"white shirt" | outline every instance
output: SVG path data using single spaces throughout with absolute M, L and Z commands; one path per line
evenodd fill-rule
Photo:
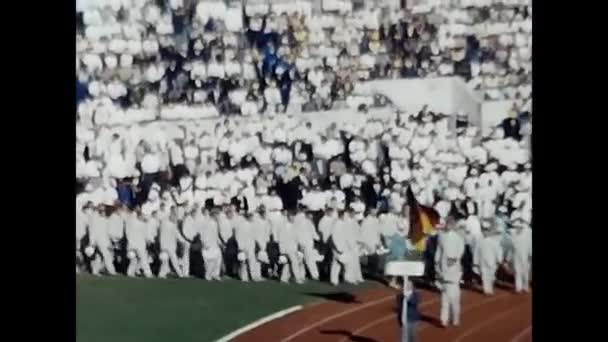
M 211 62 L 208 67 L 208 74 L 210 77 L 225 78 L 226 75 L 224 65 L 216 62 Z
M 245 155 L 247 153 L 245 143 L 244 145 L 244 140 L 240 139 L 238 140 L 232 141 L 229 147 L 228 151 L 229 155 L 233 157 L 237 162 L 241 162 L 240 161 Z
M 391 212 L 384 214 L 380 215 L 379 220 L 382 226 L 381 231 L 382 235 L 387 238 L 397 233 L 398 222 L 400 219 L 403 220 L 403 218 L 398 216 Z
M 126 220 L 126 236 L 128 243 L 129 248 L 139 249 L 137 250 L 145 249 L 147 240 L 149 235 L 147 223 L 138 218 L 135 214 L 130 214 Z
M 435 261 L 442 279 L 449 282 L 458 283 L 462 276 L 462 270 L 460 261 L 464 252 L 465 246 L 463 238 L 456 232 L 452 230 L 439 234 L 437 253 L 436 251 Z M 449 266 L 448 259 L 456 259 L 455 263 Z
M 207 66 L 204 62 L 196 61 L 198 62 L 194 62 L 190 71 L 190 75 L 192 79 L 198 79 L 202 80 L 206 79 L 207 75 Z
M 279 89 L 274 86 L 270 86 L 264 90 L 264 97 L 269 104 L 272 105 L 280 104 L 281 102 L 281 95 Z
M 241 64 L 236 61 L 226 61 L 224 66 L 225 72 L 227 76 L 238 76 L 242 73 Z
M 324 193 L 317 191 L 312 191 L 304 194 L 301 203 L 307 207 L 310 211 L 316 211 L 324 209 L 327 203 L 327 197 Z
M 271 164 L 271 156 L 273 152 L 271 148 L 267 147 L 263 147 L 261 146 L 255 150 L 253 154 L 257 162 L 261 165 L 266 165 Z
M 89 236 L 91 243 L 100 247 L 110 247 L 110 242 L 109 227 L 107 217 L 102 216 L 98 213 L 93 213 L 90 218 L 89 225 Z
M 144 173 L 155 173 L 160 171 L 160 159 L 158 155 L 156 154 L 152 154 L 148 153 L 143 157 L 141 165 L 142 169 Z
M 292 159 L 292 152 L 289 150 L 283 147 L 278 147 L 273 150 L 272 155 L 275 162 L 279 164 L 287 164 L 291 163 Z
M 163 217 L 160 224 L 159 237 L 161 248 L 166 249 L 171 249 L 176 248 L 177 241 L 182 237 L 179 232 L 177 223 L 172 221 L 167 217 Z
M 242 31 L 243 27 L 243 17 L 241 8 L 230 8 L 230 7 L 226 9 L 226 13 L 224 17 L 224 23 L 228 31 L 233 32 L 238 32 Z

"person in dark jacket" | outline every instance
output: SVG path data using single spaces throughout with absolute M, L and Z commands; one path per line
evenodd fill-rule
M 507 138 L 512 138 L 518 141 L 519 141 L 523 138 L 522 137 L 520 133 L 521 125 L 519 121 L 516 117 L 509 117 L 511 118 L 506 118 L 501 124 L 502 129 L 503 127 L 504 133 L 504 137 Z
M 389 285 L 401 291 L 398 296 L 398 318 L 401 329 L 401 342 L 416 342 L 416 326 L 420 318 L 419 305 L 419 294 L 410 280 L 405 277 L 399 277 Z
M 120 180 L 117 186 L 118 197 L 120 202 L 124 205 L 130 209 L 133 209 L 135 205 L 135 195 L 131 183 L 123 180 Z

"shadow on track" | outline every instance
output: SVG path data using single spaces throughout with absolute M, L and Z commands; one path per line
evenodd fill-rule
M 331 301 L 343 303 L 361 303 L 353 294 L 346 292 L 323 293 L 309 292 L 303 294 L 305 295 L 320 298 Z
M 382 342 L 368 337 L 358 335 L 354 335 L 350 331 L 342 330 L 320 330 L 321 333 L 327 335 L 339 335 L 350 338 L 349 339 L 349 341 L 356 342 Z

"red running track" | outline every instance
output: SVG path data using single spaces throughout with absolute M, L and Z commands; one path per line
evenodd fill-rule
M 232 341 L 239 342 L 275 341 L 286 342 L 378 342 L 399 341 L 400 331 L 397 320 L 397 309 L 396 292 L 388 288 L 380 288 L 367 291 L 357 295 L 355 303 L 346 303 L 327 301 L 307 306 L 301 310 L 258 327 L 237 337 Z M 527 342 L 532 340 L 532 329 L 531 294 L 515 294 L 511 291 L 498 289 L 493 296 L 486 296 L 474 291 L 462 290 L 461 323 L 459 327 L 441 328 L 439 324 L 440 295 L 422 289 L 420 308 L 423 317 L 417 328 L 419 342 Z

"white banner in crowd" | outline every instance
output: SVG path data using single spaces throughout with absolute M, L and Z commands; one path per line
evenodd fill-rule
M 415 114 L 425 106 L 432 111 L 454 116 L 460 112 L 468 114 L 469 121 L 477 126 L 484 126 L 497 122 L 498 117 L 506 117 L 507 109 L 503 110 L 504 106 L 495 106 L 492 120 L 482 120 L 481 102 L 462 80 L 456 77 L 447 78 L 386 80 L 370 81 L 357 85 L 356 93 L 348 99 L 347 104 L 351 108 L 327 111 L 292 114 L 294 117 L 301 116 L 303 120 L 326 124 L 334 122 L 340 125 L 359 120 L 362 116 L 353 114 L 361 103 L 369 104 L 373 95 L 382 94 L 392 102 L 395 107 L 409 114 Z M 222 121 L 226 117 L 218 116 L 216 111 L 203 106 L 172 105 L 160 108 L 160 121 L 169 122 L 191 122 L 195 121 L 206 127 L 214 128 L 216 123 Z M 374 109 L 369 111 L 368 115 L 381 118 L 394 115 L 394 109 L 389 107 L 382 109 Z M 150 115 L 137 116 L 139 120 L 128 120 L 128 124 L 134 124 L 138 121 L 151 121 Z M 451 120 L 453 129 L 455 120 Z

